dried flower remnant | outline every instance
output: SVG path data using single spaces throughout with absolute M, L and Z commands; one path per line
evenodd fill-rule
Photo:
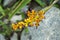
M 44 17 L 45 12 L 42 10 L 41 10 L 37 12 L 35 12 L 35 10 L 30 11 L 32 12 L 28 11 L 27 14 L 28 18 L 26 19 L 24 19 L 24 21 L 19 22 L 15 25 L 16 24 L 12 25 L 13 30 L 16 30 L 18 28 L 22 29 L 24 27 L 28 27 L 30 24 L 30 26 L 34 26 L 34 24 L 37 28 L 39 26 L 39 22 L 43 21 L 41 20 L 45 18 Z M 35 21 L 35 25 L 34 23 Z M 17 27 L 17 25 L 18 25 L 18 26 Z

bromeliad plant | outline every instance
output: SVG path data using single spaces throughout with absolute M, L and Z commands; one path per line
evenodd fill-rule
M 13 32 L 17 32 L 18 34 L 17 33 L 18 37 L 18 40 L 20 40 L 22 38 L 20 37 L 23 30 L 29 31 L 27 29 L 27 27 L 31 26 L 29 27 L 36 26 L 36 29 L 39 25 L 39 24 L 42 20 L 43 19 L 45 18 L 44 13 L 45 15 L 45 12 L 53 6 L 58 0 L 55 0 L 50 6 L 46 7 L 41 10 L 37 11 L 33 10 L 29 11 L 26 12 L 27 18 L 24 18 L 23 21 L 20 21 L 15 23 L 11 23 L 10 21 L 13 16 L 19 12 L 19 10 L 20 10 L 25 6 L 29 3 L 31 3 L 29 2 L 33 0 L 21 0 L 23 1 L 20 0 L 14 4 L 11 8 L 3 9 L 2 5 L 0 5 L 0 33 L 8 37 L 6 40 L 10 40 L 10 37 Z M 37 3 L 42 4 L 41 1 L 37 0 L 35 0 Z M 7 23 L 4 22 L 5 19 L 7 19 Z M 43 4 L 42 7 L 45 7 L 43 5 L 45 5 L 44 2 Z M 0 4 L 1 2 L 3 0 L 0 0 Z M 23 14 L 25 13 L 21 13 L 21 10 L 20 13 Z M 22 15 L 22 17 L 23 17 L 23 16 Z

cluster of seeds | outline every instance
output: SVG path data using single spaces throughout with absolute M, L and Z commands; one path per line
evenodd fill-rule
M 28 18 L 26 19 L 23 20 L 25 21 L 21 21 L 16 24 L 13 23 L 12 26 L 13 30 L 17 30 L 18 28 L 22 29 L 22 28 L 30 26 L 34 26 L 38 27 L 39 26 L 39 22 L 43 21 L 41 20 L 44 19 L 44 13 L 46 13 L 42 10 L 41 10 L 37 12 L 33 10 L 30 12 L 29 10 L 27 13 Z

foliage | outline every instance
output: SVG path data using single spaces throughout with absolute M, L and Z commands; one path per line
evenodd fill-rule
M 4 10 L 0 4 L 0 13 L 3 15 L 1 16 L 0 17 L 1 18 L 5 15 Z
M 2 20 L 2 18 L 6 16 L 6 13 L 8 15 L 8 22 L 9 22 L 12 16 L 15 15 L 18 11 L 21 10 L 23 7 L 26 6 L 31 0 L 23 0 L 21 2 L 18 2 L 16 4 L 14 4 L 13 9 L 17 5 L 17 7 L 13 11 L 10 10 L 11 8 L 3 9 L 3 7 L 0 5 L 0 14 L 3 14 L 0 16 L 0 28 L 2 25 L 3 29 L 6 29 L 2 33 L 0 29 L 0 33 L 9 35 L 10 33 L 7 33 L 13 31 L 11 30 L 11 26 L 10 25 L 7 25 Z M 25 15 L 22 13 L 22 16 Z M 1 0 L 0 1 L 1 2 Z M 20 3 L 18 4 L 18 3 Z M 7 11 L 7 12 L 6 12 Z M 8 14 L 7 13 L 8 13 Z M 7 24 L 8 24 L 8 23 Z M 8 27 L 9 26 L 9 27 Z M 9 29 L 8 29 L 9 28 Z
M 9 20 L 14 14 L 16 14 L 19 9 L 20 11 L 22 7 L 23 9 L 24 5 L 25 7 L 27 3 L 28 4 L 31 0 L 22 0 L 18 5 L 11 13 L 9 16 Z
M 35 1 L 43 7 L 47 6 L 46 5 L 46 3 L 41 1 L 42 0 L 37 0 Z

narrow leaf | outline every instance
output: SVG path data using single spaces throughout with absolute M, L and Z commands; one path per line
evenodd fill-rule
M 1 12 L 4 16 L 5 15 L 4 10 L 0 4 L 0 14 Z
M 37 3 L 43 7 L 46 6 L 46 3 L 45 3 L 40 0 L 36 0 Z
M 25 6 L 32 0 L 22 0 L 14 10 L 10 13 L 9 18 L 9 19 L 14 15 Z

